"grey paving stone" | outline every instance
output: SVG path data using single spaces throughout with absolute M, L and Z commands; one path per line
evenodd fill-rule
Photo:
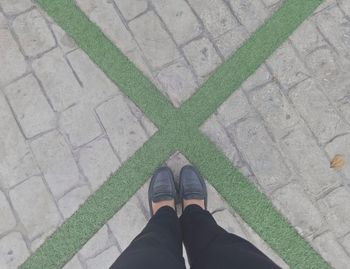
M 329 165 L 329 161 L 314 139 L 308 131 L 301 127 L 296 128 L 282 140 L 281 145 L 286 156 L 293 162 L 296 167 L 296 171 L 300 174 L 301 178 L 299 182 L 305 189 L 306 191 L 314 196 L 318 196 L 332 187 L 340 183 L 340 177 L 333 171 L 331 169 Z
M 348 253 L 349 255 L 350 253 L 350 234 L 349 234 L 345 236 L 343 241 L 342 244 L 345 249 Z
M 0 47 L 0 56 L 2 68 L 1 66 L 0 71 L 0 87 L 8 83 L 14 79 L 22 75 L 26 72 L 27 67 L 24 56 L 21 53 L 19 49 L 17 44 L 13 38 L 8 28 L 6 20 L 4 16 L 0 12 L 0 34 L 1 38 Z
M 35 9 L 23 14 L 22 14 L 15 19 L 13 23 L 13 28 L 18 37 L 20 43 L 25 54 L 28 56 L 34 57 L 52 48 L 56 45 L 55 40 L 45 21 L 43 17 L 39 12 Z
M 243 238 L 247 239 L 247 237 L 244 232 L 238 220 L 226 209 L 225 210 L 217 212 L 214 213 L 213 216 L 217 223 L 228 232 L 234 234 Z
M 32 150 L 51 191 L 55 197 L 57 199 L 61 198 L 65 193 L 78 184 L 80 177 L 77 165 L 69 148 L 62 135 L 58 131 L 53 131 L 42 136 L 32 142 L 31 145 Z
M 264 63 L 255 71 L 255 73 L 250 76 L 247 80 L 242 83 L 242 88 L 247 91 L 249 91 L 256 88 L 256 87 L 261 86 L 274 79 Z
M 74 256 L 73 259 L 72 259 L 62 268 L 65 269 L 83 269 L 83 268 L 80 262 L 76 256 Z
M 176 59 L 180 57 L 177 47 L 168 34 L 163 28 L 161 24 L 160 20 L 152 10 L 143 15 L 130 22 L 129 26 L 146 58 L 150 64 L 152 68 L 156 69 L 162 67 L 164 64 L 169 63 Z
M 60 47 L 64 53 L 67 53 L 77 48 L 77 46 L 72 38 L 61 28 L 56 24 L 52 24 L 51 27 L 54 34 Z
M 344 250 L 335 239 L 333 235 L 330 233 L 325 233 L 313 240 L 313 245 L 315 248 L 326 261 L 335 269 L 343 269 L 347 268 L 350 263 L 350 259 L 348 255 L 346 254 Z
M 93 22 L 97 24 L 100 28 L 114 44 L 124 52 L 132 49 L 136 47 L 136 44 L 132 37 L 130 33 L 126 28 L 121 19 L 118 15 L 113 5 L 113 1 L 105 0 L 98 1 L 92 0 L 75 0 L 78 5 Z
M 95 257 L 87 260 L 86 263 L 86 268 L 88 269 L 105 268 L 109 268 L 114 262 L 118 257 L 120 255 L 120 251 L 119 250 L 116 246 L 113 246 L 111 247 Z
M 107 225 L 104 225 L 89 241 L 85 244 L 79 252 L 79 256 L 83 258 L 84 260 L 95 257 L 96 256 L 111 246 L 112 246 L 112 239 L 108 229 Z
M 306 236 L 313 234 L 321 229 L 324 223 L 324 220 L 319 210 L 310 200 L 308 196 L 301 187 L 301 186 L 295 183 L 291 183 L 286 186 L 279 189 L 273 193 L 272 198 L 272 202 L 281 213 L 285 216 L 301 235 Z
M 120 164 L 111 147 L 106 139 L 102 139 L 91 142 L 79 150 L 79 164 L 84 174 L 88 180 L 91 186 L 93 191 L 95 191 L 107 180 L 109 176 L 113 173 L 119 168 Z
M 268 18 L 269 14 L 268 10 L 265 7 L 260 0 L 229 0 L 229 2 L 233 10 L 241 23 L 247 28 L 249 32 L 253 32 Z
M 346 19 L 346 18 L 341 12 L 337 5 L 323 10 L 319 13 L 313 18 L 319 27 L 321 32 L 325 35 L 328 40 L 334 45 L 336 49 L 340 54 L 345 56 L 350 60 L 350 52 L 349 48 L 350 42 L 350 21 Z
M 161 91 L 164 91 L 165 94 L 168 95 L 172 103 L 177 107 L 178 107 L 185 101 L 192 96 L 198 86 L 196 79 L 194 75 L 190 69 L 188 65 L 182 57 L 181 59 L 170 65 L 164 68 L 157 74 L 157 78 L 162 86 Z
M 15 269 L 19 267 L 29 256 L 29 252 L 23 239 L 21 234 L 17 232 L 14 232 L 0 239 L 0 267 L 6 269 Z
M 72 216 L 75 212 L 87 199 L 90 195 L 91 193 L 89 187 L 85 185 L 83 185 L 72 190 L 68 193 L 63 196 L 58 202 L 58 206 L 64 218 L 67 219 Z
M 232 93 L 231 95 L 218 109 L 218 118 L 222 124 L 226 127 L 230 126 L 230 125 L 239 120 L 250 114 L 252 114 L 252 109 L 248 103 L 248 101 L 241 88 Z
M 16 225 L 16 220 L 13 214 L 10 206 L 3 192 L 0 189 L 0 220 L 1 218 L 0 227 L 0 234 L 2 234 L 9 231 L 10 230 Z
M 146 224 L 147 220 L 141 209 L 141 206 L 136 196 L 133 196 L 121 209 L 116 215 L 109 220 L 108 224 L 113 234 L 116 238 L 122 250 L 124 250 L 130 243 L 142 230 Z M 126 227 L 128 224 L 128 231 L 127 233 L 120 227 Z
M 35 163 L 32 155 L 19 128 L 3 95 L 0 92 L 0 130 L 7 130 L 4 132 L 0 132 L 0 154 L 1 158 L 0 165 L 0 182 L 3 187 L 9 188 L 31 176 L 40 173 Z
M 2 8 L 5 14 L 10 15 L 10 16 L 13 15 L 20 13 L 32 7 L 33 5 L 34 4 L 30 1 L 32 0 L 0 0 L 0 5 Z
M 345 160 L 345 165 L 340 170 L 345 176 L 348 182 L 350 182 L 350 135 L 348 134 L 346 135 L 338 136 L 337 138 L 333 139 L 330 143 L 325 146 L 325 149 L 328 155 L 331 160 L 338 154 L 344 156 Z
M 100 126 L 93 111 L 87 106 L 83 104 L 79 104 L 74 106 L 73 106 L 62 112 L 59 118 L 59 126 L 62 131 L 66 134 L 69 140 L 73 147 L 78 147 L 91 141 L 102 134 L 102 131 Z
M 228 132 L 233 136 L 237 146 L 243 157 L 246 160 L 256 176 L 259 184 L 267 193 L 271 192 L 280 186 L 284 184 L 289 180 L 290 172 L 284 163 L 281 155 L 275 147 L 270 137 L 259 120 L 255 118 L 249 118 L 240 122 L 236 125 L 228 128 Z
M 116 85 L 110 81 L 110 79 L 103 73 L 99 67 L 97 67 L 83 51 L 79 49 L 72 52 L 68 55 L 69 62 L 70 62 L 79 79 L 83 85 L 83 95 L 80 95 L 80 102 L 85 104 L 91 107 L 94 107 L 104 101 L 109 97 L 114 95 L 120 92 Z
M 350 15 L 350 2 L 347 0 L 337 0 L 338 3 L 343 12 L 345 12 L 349 17 Z
M 318 88 L 313 80 L 305 80 L 289 91 L 289 95 L 293 103 L 306 121 L 315 135 L 319 140 L 319 142 L 323 144 L 329 141 L 338 135 L 346 132 L 350 130 L 349 126 L 347 125 L 339 115 L 334 107 L 329 102 L 326 97 Z
M 147 141 L 148 136 L 138 120 L 131 112 L 124 97 L 120 95 L 107 101 L 97 108 L 97 112 L 102 123 L 110 139 L 112 144 L 120 158 L 123 162 L 127 160 L 133 153 Z
M 255 90 L 250 92 L 250 97 L 252 105 L 259 111 L 266 122 L 268 126 L 271 130 L 273 135 L 278 139 L 282 137 L 288 133 L 300 120 L 297 114 L 287 99 L 282 93 L 277 83 L 273 82 L 272 83 L 259 87 Z
M 325 215 L 326 219 L 332 230 L 337 237 L 342 237 L 350 232 L 350 214 L 349 216 L 350 208 L 350 192 L 346 188 L 342 187 L 333 191 L 320 200 L 319 201 L 319 205 L 321 209 Z
M 49 130 L 55 128 L 56 124 L 56 117 L 48 102 L 43 94 L 37 81 L 32 74 L 21 79 L 5 88 L 5 93 L 9 100 L 10 104 L 23 131 L 26 137 L 30 138 L 38 134 Z
M 203 22 L 205 26 L 214 38 L 216 38 L 221 35 L 230 30 L 234 27 L 238 25 L 238 24 L 231 13 L 227 5 L 225 5 L 224 1 L 220 0 L 190 0 L 188 1 Z
M 295 52 L 290 44 L 287 42 L 274 52 L 274 54 L 266 61 L 272 70 L 273 74 L 280 82 L 285 89 L 287 89 L 295 85 L 301 81 L 309 77 L 308 71 L 306 69 L 298 58 Z
M 160 16 L 173 36 L 175 40 L 179 45 L 183 44 L 199 35 L 201 32 L 201 26 L 191 9 L 185 0 L 151 0 L 157 12 Z
M 78 102 L 82 94 L 82 90 L 80 86 L 68 64 L 65 60 L 62 53 L 58 48 L 54 50 L 49 52 L 40 58 L 34 61 L 32 65 L 35 72 L 42 84 L 53 106 L 56 111 L 61 111 L 74 104 Z
M 32 177 L 14 188 L 10 190 L 9 194 L 12 204 L 25 228 L 29 239 L 31 240 L 47 235 L 47 233 L 51 232 L 57 228 L 61 221 L 60 216 L 51 196 L 43 182 L 42 177 Z
M 244 41 L 248 39 L 249 35 L 247 31 L 244 27 L 245 26 L 237 25 L 231 30 L 218 37 L 215 41 L 218 48 L 224 57 L 227 59 L 236 52 L 236 51 L 244 42 Z
M 280 0 L 262 0 L 262 1 L 265 5 L 265 6 L 269 7 L 273 5 L 275 5 L 281 2 L 284 2 Z
M 213 71 L 221 64 L 221 60 L 215 49 L 213 45 L 208 38 L 200 38 L 202 39 L 195 40 L 188 44 L 183 48 L 185 55 L 188 60 L 193 67 L 198 76 L 204 78 L 208 75 Z
M 114 0 L 114 1 L 120 10 L 124 17 L 128 20 L 130 20 L 134 18 L 140 14 L 147 10 L 148 4 L 147 0 Z

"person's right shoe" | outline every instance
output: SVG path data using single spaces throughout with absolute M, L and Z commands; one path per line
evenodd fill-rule
M 181 169 L 180 173 L 179 188 L 179 192 L 180 198 L 182 202 L 182 208 L 184 211 L 184 205 L 183 200 L 204 200 L 205 209 L 207 209 L 207 204 L 208 198 L 206 185 L 204 180 L 200 174 L 197 169 L 190 165 L 186 165 Z

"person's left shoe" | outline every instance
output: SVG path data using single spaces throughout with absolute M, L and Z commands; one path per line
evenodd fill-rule
M 149 186 L 148 195 L 150 211 L 152 216 L 154 215 L 153 208 L 153 203 L 158 203 L 164 201 L 173 201 L 174 209 L 176 208 L 175 201 L 177 193 L 175 185 L 174 176 L 170 168 L 166 167 L 162 167 L 157 169 L 154 173 Z

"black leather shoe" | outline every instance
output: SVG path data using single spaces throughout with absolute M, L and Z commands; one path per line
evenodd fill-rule
M 179 186 L 179 190 L 180 198 L 182 202 L 182 209 L 184 209 L 183 200 L 188 200 L 193 199 L 200 200 L 204 200 L 205 208 L 206 210 L 207 208 L 207 203 L 208 199 L 207 194 L 207 190 L 206 185 L 204 180 L 201 176 L 197 169 L 192 166 L 188 165 L 185 165 L 181 170 L 180 175 Z
M 167 167 L 162 167 L 157 169 L 154 173 L 149 186 L 148 195 L 150 210 L 152 217 L 154 213 L 153 211 L 152 202 L 157 203 L 155 202 L 174 200 L 174 208 L 176 208 L 175 205 L 176 194 L 177 194 L 175 186 L 174 177 L 172 171 Z

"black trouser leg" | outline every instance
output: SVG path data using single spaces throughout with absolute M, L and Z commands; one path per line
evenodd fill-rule
M 278 269 L 279 267 L 273 263 L 270 259 L 249 242 L 237 236 L 227 232 L 219 226 L 209 212 L 202 209 L 199 206 L 193 205 L 186 208 L 180 220 L 184 242 L 192 269 L 212 269 L 216 268 L 221 269 Z
M 134 239 L 130 245 L 115 262 L 110 269 L 180 269 L 185 269 L 184 260 L 182 254 L 182 239 L 179 220 L 174 210 L 169 207 L 163 207 L 154 215 L 141 233 Z

